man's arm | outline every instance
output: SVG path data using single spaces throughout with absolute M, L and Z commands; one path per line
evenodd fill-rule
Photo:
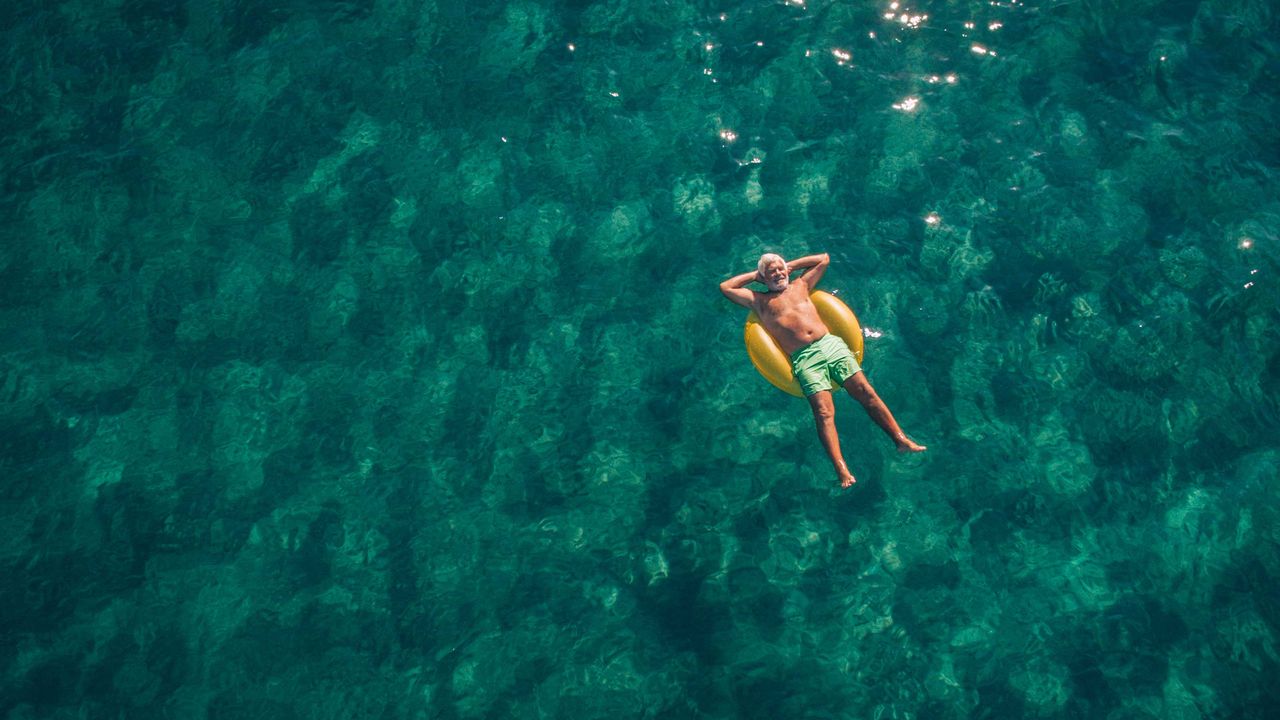
M 793 270 L 809 269 L 797 280 L 805 282 L 810 291 L 814 290 L 828 267 L 830 259 L 827 253 L 802 257 L 788 262 L 788 269 Z
M 744 286 L 758 279 L 758 272 L 752 271 L 735 276 L 724 281 L 720 285 L 720 290 L 728 299 L 737 304 L 750 309 L 754 307 L 754 292 Z

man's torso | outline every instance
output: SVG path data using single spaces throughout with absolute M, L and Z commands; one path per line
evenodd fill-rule
M 809 298 L 809 290 L 806 282 L 793 282 L 782 292 L 754 293 L 755 308 L 765 328 L 788 355 L 793 355 L 796 351 L 827 334 L 829 330 L 818 315 L 816 307 Z

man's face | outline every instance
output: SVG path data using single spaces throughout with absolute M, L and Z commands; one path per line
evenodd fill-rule
M 786 263 L 779 261 L 773 261 L 765 264 L 762 275 L 766 285 L 773 291 L 780 291 L 785 289 L 789 284 L 789 276 Z

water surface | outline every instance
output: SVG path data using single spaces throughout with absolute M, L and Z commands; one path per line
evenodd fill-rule
M 689 717 L 694 718 L 1262 718 L 1277 704 L 1279 598 L 1280 238 L 1280 21 L 1266 0 L 1034 2 L 260 2 L 145 2 L 6 5 L 0 260 L 0 529 L 0 708 L 11 718 Z M 741 349 L 742 313 L 715 289 L 765 252 L 832 255 L 826 279 L 867 327 L 867 376 L 926 455 L 903 458 L 848 397 L 837 399 L 837 423 L 858 487 L 839 490 L 803 403 L 770 388 Z

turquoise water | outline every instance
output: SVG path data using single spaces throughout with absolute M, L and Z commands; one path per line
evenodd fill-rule
M 416 3 L 405 0 L 5 3 L 0 268 L 0 710 L 9 718 L 1267 718 L 1280 701 L 1280 514 L 1272 496 L 1280 489 L 1280 13 L 1266 0 L 1031 2 Z M 831 254 L 824 285 L 854 307 L 867 331 L 867 376 L 926 454 L 903 458 L 849 397 L 837 398 L 837 425 L 858 486 L 840 490 L 802 402 L 768 387 L 741 350 L 742 314 L 715 287 L 766 252 Z

